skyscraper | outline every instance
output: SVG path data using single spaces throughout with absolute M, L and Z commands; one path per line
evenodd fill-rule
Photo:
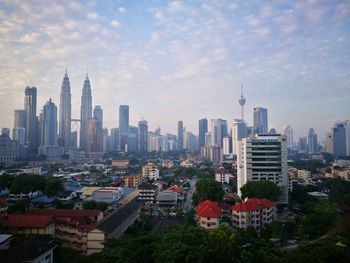
M 317 136 L 313 128 L 310 128 L 308 134 L 308 153 L 313 154 L 318 152 L 318 149 Z
M 237 154 L 238 150 L 238 144 L 242 139 L 247 137 L 247 127 L 246 123 L 242 120 L 238 119 L 234 119 L 231 131 L 232 141 L 232 150 L 233 154 Z
M 288 204 L 288 175 L 287 140 L 285 135 L 273 134 L 264 134 L 245 138 L 238 144 L 240 144 L 237 157 L 237 192 L 240 197 L 241 195 L 241 189 L 247 182 L 252 181 L 268 180 L 276 184 L 280 188 L 281 192 L 279 203 L 284 204 Z
M 103 132 L 102 123 L 99 119 L 95 118 L 90 118 L 88 121 L 87 143 L 87 153 L 90 158 L 101 158 L 103 155 Z
M 28 146 L 29 152 L 33 154 L 36 154 L 38 150 L 38 139 L 39 141 L 38 133 L 39 135 L 38 128 L 38 119 L 36 114 L 37 100 L 37 88 L 35 87 L 26 87 L 25 90 L 25 100 L 26 122 L 26 142 Z
M 119 147 L 119 128 L 112 128 L 111 131 L 110 149 L 112 151 L 117 151 Z
M 103 111 L 101 107 L 102 106 L 97 105 L 94 107 L 93 116 L 93 117 L 99 119 L 101 122 L 103 127 Z
M 139 149 L 140 153 L 145 153 L 148 151 L 147 148 L 147 141 L 148 129 L 148 125 L 146 120 L 142 120 L 138 122 L 139 134 Z
M 199 120 L 199 128 L 198 143 L 199 149 L 203 146 L 205 145 L 205 135 L 208 131 L 208 120 L 205 118 Z
M 119 108 L 119 142 L 120 150 L 124 152 L 127 152 L 128 146 L 129 126 L 129 106 L 127 105 L 120 105 Z
M 182 150 L 183 148 L 183 131 L 184 133 L 183 121 L 178 121 L 177 130 L 177 148 L 178 150 Z
M 133 126 L 129 126 L 128 143 L 128 152 L 137 152 L 138 150 L 139 144 L 138 139 L 139 141 L 139 131 L 138 127 Z
M 254 113 L 253 118 L 254 126 L 258 134 L 259 133 L 267 133 L 268 131 L 268 113 L 266 108 L 258 107 L 256 108 L 254 108 Z
M 57 146 L 57 108 L 50 98 L 50 100 L 44 105 L 42 113 L 42 117 L 40 121 L 41 125 L 41 130 L 40 134 L 41 136 L 40 145 L 43 146 Z
M 326 135 L 326 152 L 331 153 L 329 154 L 334 154 L 334 147 L 333 132 L 328 132 Z
M 341 122 L 337 123 L 336 123 L 334 127 L 332 129 L 333 138 L 333 142 L 334 156 L 338 157 L 345 156 L 347 155 L 346 148 L 346 126 Z
M 83 150 L 87 151 L 87 145 L 88 125 L 89 119 L 91 119 L 92 115 L 92 104 L 91 87 L 89 79 L 87 75 L 83 86 L 81 100 L 81 118 L 80 139 L 80 148 Z
M 287 144 L 288 148 L 292 148 L 294 143 L 293 140 L 293 131 L 290 125 L 286 126 L 286 127 L 284 131 L 284 135 L 286 135 L 287 139 Z
M 70 139 L 71 133 L 71 90 L 70 83 L 68 75 L 66 70 L 62 83 L 61 88 L 60 98 L 59 113 L 59 145 L 64 147 L 64 150 L 67 151 L 70 147 L 71 143 Z
M 26 110 L 15 110 L 14 113 L 14 128 L 26 128 L 26 119 L 27 115 Z
M 218 119 L 212 119 L 211 122 L 211 145 L 214 145 L 222 147 L 223 145 L 223 138 L 228 135 L 227 121 L 226 120 Z

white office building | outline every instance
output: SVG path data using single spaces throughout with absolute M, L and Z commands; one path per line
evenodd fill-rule
M 249 181 L 253 181 L 268 180 L 275 183 L 281 189 L 281 196 L 278 203 L 283 204 L 288 204 L 288 171 L 287 148 L 287 139 L 285 135 L 275 134 L 260 134 L 258 135 L 245 138 L 239 143 L 239 149 L 237 157 L 238 174 L 237 179 L 237 192 L 240 197 L 241 195 L 240 188 L 245 185 Z
M 243 120 L 239 119 L 234 119 L 233 122 L 231 130 L 232 140 L 232 152 L 237 155 L 238 147 L 238 142 L 247 137 L 248 133 L 247 132 L 247 126 L 245 122 Z

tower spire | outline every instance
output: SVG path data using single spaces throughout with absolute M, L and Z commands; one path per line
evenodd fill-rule
M 244 120 L 244 105 L 246 102 L 246 100 L 243 95 L 243 85 L 241 82 L 241 96 L 239 100 L 239 104 L 241 105 L 241 116 L 243 122 Z

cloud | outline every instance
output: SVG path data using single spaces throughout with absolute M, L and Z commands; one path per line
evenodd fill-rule
M 127 11 L 127 9 L 123 7 L 119 7 L 118 10 L 119 13 L 126 13 Z
M 116 20 L 112 20 L 110 24 L 111 24 L 112 27 L 116 28 L 120 27 L 120 22 Z
M 93 21 L 98 19 L 99 17 L 98 13 L 96 12 L 89 12 L 88 14 L 87 12 L 86 18 Z
M 183 5 L 181 1 L 173 1 L 169 4 L 168 9 L 169 11 L 175 13 L 181 11 L 183 9 Z
M 40 34 L 36 32 L 32 32 L 34 33 L 31 33 L 21 36 L 19 40 L 22 43 L 27 44 L 31 44 L 35 43 L 38 38 L 40 35 Z

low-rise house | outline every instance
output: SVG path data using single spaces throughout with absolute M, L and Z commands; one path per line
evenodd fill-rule
M 138 187 L 139 191 L 138 198 L 139 201 L 145 204 L 154 204 L 156 201 L 156 199 L 158 191 L 158 187 L 152 184 L 143 184 Z
M 216 181 L 222 184 L 229 184 L 231 179 L 232 181 L 234 178 L 234 177 L 231 173 L 227 172 L 227 171 L 224 167 L 220 166 L 221 167 L 216 168 L 215 173 L 215 181 Z
M 156 202 L 157 206 L 164 209 L 176 207 L 177 206 L 178 198 L 178 194 L 175 192 L 170 190 L 166 190 L 164 191 L 158 192 L 156 199 Z
M 298 178 L 304 180 L 305 182 L 309 182 L 311 179 L 311 172 L 307 170 L 298 170 L 297 174 Z
M 93 200 L 97 202 L 104 202 L 110 204 L 115 202 L 121 199 L 123 195 L 123 189 L 119 187 L 104 187 L 92 193 L 92 200 Z
M 322 192 L 319 192 L 315 191 L 313 192 L 308 192 L 308 195 L 316 198 L 320 201 L 327 201 L 329 197 L 327 196 L 329 195 Z
M 152 163 L 147 163 L 147 164 L 143 166 L 142 171 L 142 176 L 149 179 L 150 180 L 154 180 L 154 181 L 158 180 L 160 176 L 159 175 L 159 170 L 158 170 L 156 165 Z
M 161 164 L 161 167 L 170 169 L 174 167 L 174 162 L 171 160 L 163 160 Z
M 220 222 L 221 212 L 221 207 L 217 204 L 219 203 L 208 200 L 206 200 L 202 202 L 197 206 L 197 221 L 198 225 L 206 229 L 214 229 L 218 227 Z
M 232 213 L 232 222 L 234 227 L 247 229 L 246 228 L 250 227 L 254 227 L 257 231 L 265 224 L 272 223 L 275 217 L 276 213 L 276 203 L 266 199 L 251 198 L 246 201 L 235 205 L 231 207 Z
M 10 215 L 0 215 L 0 226 L 10 229 L 12 233 L 19 234 L 42 235 L 49 235 L 53 237 L 55 236 L 55 224 L 53 216 L 49 215 L 41 215 L 19 214 L 14 214 Z
M 90 230 L 95 228 L 98 223 L 103 219 L 103 213 L 98 210 L 88 210 L 66 209 L 29 209 L 28 214 L 32 215 L 49 216 L 53 217 L 55 224 L 55 237 L 61 241 L 61 246 L 70 248 L 87 255 L 87 235 Z
M 124 185 L 127 187 L 138 187 L 143 182 L 143 178 L 141 174 L 134 174 L 132 175 L 124 175 L 123 177 Z

